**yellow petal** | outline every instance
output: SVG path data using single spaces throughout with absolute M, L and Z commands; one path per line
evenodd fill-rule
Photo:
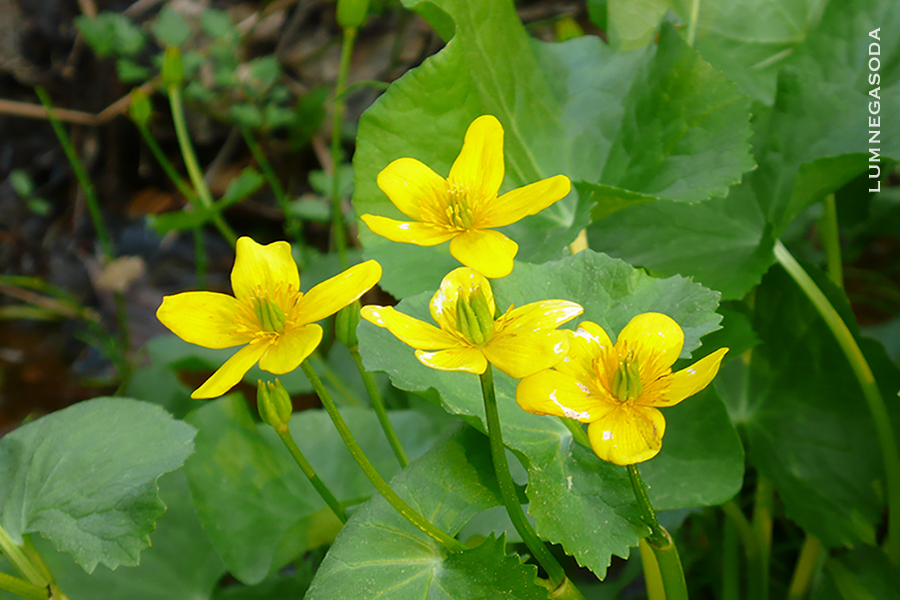
M 291 254 L 291 248 L 289 242 L 279 241 L 263 246 L 248 237 L 242 237 L 237 240 L 235 262 L 231 275 L 232 287 L 237 298 L 242 299 L 250 295 L 253 289 L 260 285 L 264 290 L 274 290 L 277 284 L 291 287 L 299 292 L 300 282 L 297 266 Z
M 315 349 L 322 339 L 323 331 L 319 325 L 311 324 L 303 326 L 291 328 L 277 338 L 268 348 L 267 352 L 260 358 L 259 363 L 260 368 L 271 373 L 280 375 L 294 371 Z
M 518 245 L 503 234 L 492 230 L 468 230 L 454 237 L 450 244 L 450 253 L 463 264 L 474 269 L 489 278 L 499 278 L 504 277 L 512 271 L 514 258 L 518 249 Z
M 246 344 L 253 338 L 249 335 L 236 333 L 235 321 L 240 309 L 240 302 L 233 297 L 223 294 L 211 292 L 187 292 L 165 297 L 157 312 L 157 318 L 169 329 L 185 341 L 205 347 L 218 349 Z
M 680 326 L 672 319 L 666 315 L 652 312 L 640 314 L 634 317 L 619 334 L 617 341 L 617 346 L 624 340 L 628 342 L 629 348 L 634 347 L 636 351 L 636 357 L 641 365 L 642 377 L 644 373 L 644 365 L 651 364 L 655 365 L 656 370 L 666 370 L 676 361 L 682 350 L 684 339 L 684 335 Z
M 378 326 L 386 328 L 402 342 L 414 348 L 428 350 L 436 350 L 450 348 L 455 346 L 460 342 L 450 334 L 438 328 L 400 312 L 391 307 L 368 305 L 361 308 L 361 316 L 368 321 Z
M 481 351 L 471 346 L 454 348 L 432 352 L 421 350 L 416 351 L 416 357 L 425 365 L 435 369 L 447 371 L 463 371 L 481 375 L 486 369 L 488 363 Z
M 573 302 L 561 300 L 542 300 L 515 308 L 501 318 L 497 328 L 497 335 L 517 335 L 552 330 L 583 313 L 582 306 Z
M 672 406 L 704 389 L 713 379 L 716 375 L 724 355 L 728 352 L 728 348 L 720 348 L 692 365 L 674 373 L 663 396 L 653 403 L 654 406 Z
M 370 260 L 354 266 L 339 274 L 315 286 L 307 293 L 303 295 L 296 306 L 295 311 L 298 315 L 297 325 L 315 322 L 337 312 L 360 297 L 377 283 L 381 276 L 382 269 L 379 263 L 374 260 Z
M 496 311 L 494 299 L 490 283 L 483 275 L 468 267 L 460 267 L 452 271 L 444 277 L 438 290 L 432 298 L 429 306 L 432 317 L 445 331 L 457 331 L 456 318 L 457 303 L 461 292 L 467 297 L 480 288 L 491 310 Z
M 553 177 L 515 189 L 501 196 L 491 203 L 486 211 L 479 216 L 478 226 L 488 228 L 502 227 L 516 222 L 527 216 L 534 215 L 565 197 L 569 193 L 571 186 L 570 180 L 564 175 L 558 175 Z
M 558 371 L 568 374 L 578 379 L 590 379 L 595 376 L 594 361 L 604 349 L 612 345 L 607 333 L 599 326 L 592 322 L 586 321 L 580 323 L 576 331 L 572 332 L 567 330 L 566 333 L 569 339 L 569 350 L 563 360 L 554 367 Z
M 267 339 L 258 343 L 250 344 L 242 348 L 219 368 L 207 381 L 191 394 L 191 398 L 198 399 L 206 399 L 215 398 L 224 394 L 241 381 L 246 372 L 254 365 L 267 350 L 270 343 Z
M 522 379 L 516 387 L 516 400 L 520 407 L 527 412 L 540 415 L 550 415 L 575 419 L 584 422 L 589 422 L 607 411 L 601 411 L 604 401 L 590 384 L 554 370 L 543 370 Z
M 659 411 L 650 407 L 635 407 L 621 402 L 616 408 L 598 420 L 591 423 L 588 428 L 589 439 L 594 452 L 602 459 L 622 466 L 643 462 L 655 456 L 660 450 L 665 429 L 665 419 Z
M 394 242 L 411 243 L 422 246 L 433 246 L 444 242 L 456 236 L 458 232 L 428 223 L 410 222 L 403 222 L 380 216 L 368 214 L 360 216 L 371 231 Z
M 503 139 L 504 133 L 499 121 L 491 115 L 484 115 L 472 122 L 466 133 L 462 150 L 452 166 L 448 180 L 449 184 L 469 189 L 470 196 L 479 199 L 490 199 L 496 196 L 504 177 Z
M 483 347 L 484 353 L 489 362 L 514 379 L 520 379 L 539 371 L 553 367 L 563 359 L 568 349 L 568 340 L 564 332 L 551 330 L 532 333 L 521 333 L 513 335 L 495 335 Z
M 445 216 L 444 211 L 438 209 L 447 205 L 447 182 L 426 165 L 413 158 L 401 158 L 392 162 L 377 175 L 377 184 L 399 210 L 415 221 L 435 222 L 436 216 Z

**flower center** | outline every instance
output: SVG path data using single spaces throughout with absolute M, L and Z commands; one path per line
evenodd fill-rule
M 268 298 L 259 298 L 253 297 L 250 301 L 259 325 L 261 329 L 267 332 L 283 333 L 287 317 L 285 313 L 278 305 Z
M 469 186 L 464 187 L 459 184 L 449 184 L 447 192 L 447 197 L 448 201 L 446 209 L 446 216 L 451 226 L 460 229 L 467 229 L 471 228 L 474 221 L 474 213 L 469 193 Z
M 614 396 L 622 402 L 626 402 L 638 398 L 644 389 L 641 381 L 639 364 L 635 355 L 634 349 L 629 349 L 627 353 L 624 357 L 620 356 L 616 370 L 613 376 L 611 390 Z
M 279 283 L 270 288 L 259 286 L 252 290 L 251 294 L 242 300 L 242 316 L 237 324 L 238 328 L 249 334 L 257 336 L 261 335 L 265 337 L 281 334 L 290 327 L 294 319 L 293 310 L 298 300 L 303 295 L 291 287 Z
M 458 287 L 458 298 L 456 306 L 456 319 L 458 331 L 471 343 L 475 345 L 483 344 L 490 338 L 494 331 L 494 316 L 483 290 L 479 287 L 472 291 L 467 298 L 463 289 Z

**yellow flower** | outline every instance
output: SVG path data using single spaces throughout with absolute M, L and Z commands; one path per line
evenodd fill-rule
M 430 312 L 439 328 L 403 314 L 390 307 L 364 306 L 360 316 L 376 325 L 386 328 L 403 342 L 417 349 L 415 354 L 423 364 L 439 370 L 484 373 L 489 363 L 516 379 L 551 367 L 565 356 L 569 342 L 564 332 L 555 330 L 558 326 L 581 314 L 584 310 L 576 303 L 559 300 L 546 300 L 515 308 L 511 307 L 502 315 L 495 319 L 496 307 L 489 281 L 473 269 L 462 267 L 447 274 L 430 303 Z
M 247 371 L 258 361 L 260 368 L 277 375 L 291 372 L 312 353 L 322 339 L 322 329 L 316 322 L 334 313 L 357 299 L 379 280 L 382 270 L 378 262 L 370 261 L 357 265 L 314 287 L 307 293 L 300 292 L 299 274 L 288 243 L 282 241 L 262 246 L 246 236 L 237 241 L 235 262 L 231 276 L 234 296 L 212 292 L 188 292 L 165 297 L 157 313 L 158 320 L 184 340 L 207 348 L 224 348 L 245 345 L 192 394 L 192 398 L 214 398 L 223 394 L 239 382 Z
M 657 313 L 646 313 L 635 316 L 622 331 L 614 345 L 602 328 L 591 322 L 582 322 L 576 332 L 570 332 L 570 348 L 566 358 L 551 370 L 542 371 L 524 379 L 518 385 L 516 394 L 519 407 L 530 413 L 566 417 L 589 423 L 588 434 L 592 448 L 601 459 L 620 465 L 634 464 L 648 460 L 659 452 L 665 430 L 665 420 L 658 407 L 672 406 L 705 388 L 715 376 L 727 348 L 721 348 L 687 368 L 674 373 L 671 369 L 683 346 L 684 334 L 678 324 L 668 316 Z
M 570 180 L 561 174 L 497 196 L 504 177 L 503 128 L 494 116 L 486 115 L 475 120 L 468 129 L 462 150 L 454 163 L 446 180 L 419 161 L 412 158 L 401 158 L 392 162 L 378 175 L 377 184 L 399 210 L 413 221 L 404 222 L 365 213 L 361 218 L 374 233 L 394 241 L 431 246 L 450 240 L 450 253 L 463 264 L 491 278 L 505 277 L 511 272 L 518 245 L 494 228 L 506 226 L 537 213 L 566 196 L 570 190 Z

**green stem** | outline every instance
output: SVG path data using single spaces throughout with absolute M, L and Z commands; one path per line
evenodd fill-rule
M 739 572 L 739 553 L 737 531 L 735 526 L 730 520 L 725 519 L 723 523 L 722 554 L 722 587 L 721 600 L 740 600 L 739 583 L 740 579 Z
M 311 465 L 302 453 L 292 436 L 288 426 L 284 425 L 285 426 L 275 429 L 284 444 L 298 465 L 322 498 L 342 523 L 346 523 L 347 517 L 344 508 L 317 474 Z
M 586 447 L 590 448 L 590 441 L 586 431 L 584 429 L 579 421 L 564 417 L 559 417 L 560 421 L 568 428 L 576 442 Z
M 32 600 L 48 600 L 49 594 L 46 587 L 41 587 L 29 582 L 5 573 L 0 573 L 0 588 L 22 597 Z
M 361 376 L 372 403 L 373 408 L 381 426 L 396 457 L 402 468 L 408 467 L 409 461 L 401 442 L 389 420 L 382 396 L 373 376 L 364 368 L 361 356 L 357 347 L 349 348 L 349 350 Z
M 699 16 L 699 12 L 700 0 L 692 0 L 690 18 L 688 25 L 687 40 L 688 45 L 693 47 L 696 37 L 696 29 Z
M 361 449 L 339 412 L 330 395 L 308 361 L 304 360 L 301 364 L 301 368 L 311 383 L 336 427 L 343 441 L 364 473 L 373 485 L 392 507 L 412 524 L 451 552 L 460 552 L 466 549 L 465 545 L 438 528 L 423 517 L 399 496 L 380 475 Z
M 23 551 L 26 556 L 39 572 L 43 579 L 53 586 L 56 583 L 46 564 L 36 549 L 31 541 L 30 536 L 23 536 Z
M 642 519 L 649 527 L 652 532 L 646 539 L 654 553 L 659 569 L 665 591 L 665 600 L 687 600 L 688 596 L 687 589 L 679 554 L 675 545 L 670 535 L 659 523 L 649 498 L 646 484 L 642 480 L 637 464 L 629 464 L 627 468 L 631 481 L 634 493 L 641 511 Z
M 553 587 L 557 588 L 564 584 L 567 578 L 564 570 L 531 526 L 522 508 L 509 468 L 506 456 L 506 449 L 502 439 L 501 426 L 493 381 L 492 367 L 489 363 L 486 370 L 480 377 L 492 459 L 500 493 L 508 514 L 515 528 L 530 551 L 547 573 Z
M 840 241 L 835 200 L 834 194 L 830 194 L 823 201 L 824 212 L 819 222 L 820 239 L 826 253 L 828 274 L 831 279 L 839 288 L 843 289 L 843 276 Z
M 763 600 L 767 599 L 769 595 L 770 563 L 773 520 L 772 516 L 774 499 L 774 488 L 771 480 L 761 474 L 757 474 L 753 513 L 752 527 L 758 543 L 759 559 L 759 597 Z
M 805 597 L 807 590 L 820 555 L 822 546 L 820 541 L 815 537 L 807 534 L 800 552 L 791 582 L 789 587 L 788 600 L 800 600 Z
M 191 143 L 185 119 L 183 103 L 180 86 L 171 84 L 167 89 L 174 124 L 179 145 L 188 174 L 197 196 L 203 208 L 210 211 L 212 222 L 233 248 L 236 244 L 237 236 L 214 206 L 212 196 L 201 172 L 195 151 Z
M 747 563 L 748 575 L 748 592 L 747 596 L 749 600 L 759 600 L 764 592 L 761 585 L 766 575 L 761 558 L 761 552 L 759 546 L 759 539 L 750 522 L 734 501 L 730 501 L 722 505 L 722 509 L 725 515 L 734 526 L 742 542 Z
M 344 384 L 342 380 L 328 364 L 316 352 L 307 359 L 316 366 L 313 367 L 322 372 L 324 378 L 339 394 L 345 404 L 360 407 L 364 405 L 348 387 Z
M 884 465 L 887 486 L 888 520 L 888 534 L 884 544 L 887 555 L 895 565 L 900 565 L 900 454 L 885 403 L 870 367 L 852 334 L 828 299 L 779 240 L 775 242 L 774 253 L 777 260 L 801 288 L 813 304 L 835 336 L 861 386 L 864 396 L 873 419 Z
M 333 225 L 334 239 L 343 270 L 348 268 L 346 233 L 341 203 L 340 191 L 341 185 L 340 176 L 342 128 L 345 105 L 344 92 L 357 31 L 356 28 L 346 28 L 343 32 L 342 48 L 334 99 L 331 146 L 332 180 L 331 196 L 333 211 Z
M 78 181 L 84 195 L 98 239 L 102 251 L 107 261 L 113 260 L 114 254 L 112 240 L 103 220 L 98 199 L 94 187 L 83 166 L 72 143 L 59 120 L 55 116 L 53 106 L 49 96 L 43 88 L 38 86 L 35 91 L 47 112 L 48 118 Z
M 644 576 L 644 581 L 648 600 L 666 600 L 665 590 L 662 579 L 659 567 L 654 551 L 645 538 L 639 539 L 639 548 Z
M 297 219 L 291 216 L 289 208 L 289 199 L 280 182 L 269 160 L 250 130 L 242 127 L 241 131 L 245 141 L 252 155 L 258 164 L 284 215 L 288 233 L 291 238 L 296 241 L 301 241 L 301 227 Z
M 27 557 L 23 551 L 11 538 L 2 526 L 0 526 L 0 550 L 26 579 L 36 586 L 45 589 L 50 583 L 32 563 Z

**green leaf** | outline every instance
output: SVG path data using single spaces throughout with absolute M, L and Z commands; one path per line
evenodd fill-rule
M 154 35 L 162 46 L 180 46 L 189 40 L 192 34 L 189 26 L 181 14 L 180 14 L 170 6 L 166 4 L 160 12 L 156 19 L 151 26 L 151 30 Z
M 623 557 L 647 531 L 640 519 L 626 469 L 600 461 L 591 450 L 575 444 L 568 429 L 557 419 L 524 413 L 514 401 L 515 382 L 498 371 L 495 378 L 505 444 L 519 456 L 528 471 L 529 513 L 535 518 L 538 533 L 544 538 L 562 544 L 565 550 L 602 577 L 613 553 Z M 591 320 L 615 335 L 637 314 L 650 311 L 663 312 L 675 319 L 685 331 L 684 357 L 699 346 L 699 338 L 717 327 L 720 317 L 714 313 L 718 295 L 680 277 L 657 280 L 621 262 L 588 250 L 574 256 L 544 265 L 517 264 L 510 276 L 493 282 L 492 287 L 498 307 L 520 306 L 540 299 L 558 298 L 578 302 L 586 309 L 580 320 Z M 677 422 L 668 429 L 661 453 L 655 460 L 672 468 L 649 468 L 646 479 L 661 505 L 670 508 L 721 503 L 740 489 L 743 467 L 742 453 L 739 441 L 717 396 L 709 394 L 688 400 L 664 413 Z M 395 386 L 410 391 L 438 390 L 443 408 L 482 429 L 483 407 L 478 377 L 467 373 L 434 371 L 422 365 L 411 350 L 386 331 L 366 322 L 357 329 L 366 369 L 388 372 Z M 432 294 L 424 293 L 401 302 L 398 310 L 430 322 L 427 304 Z
M 131 83 L 137 83 L 145 81 L 151 78 L 151 71 L 146 67 L 129 59 L 123 58 L 116 61 L 116 67 L 117 75 L 122 82 Z
M 230 115 L 236 124 L 242 127 L 253 129 L 258 129 L 262 126 L 263 120 L 262 112 L 257 105 L 250 103 L 242 103 L 240 104 L 235 104 L 230 107 Z
M 900 578 L 900 569 L 892 563 L 883 550 L 871 547 L 859 547 L 847 553 L 829 557 L 824 568 L 825 574 L 821 587 L 811 595 L 812 600 L 842 600 L 852 598 L 871 600 L 899 600 L 900 596 L 896 583 Z
M 321 170 L 314 170 L 309 172 L 309 182 L 311 187 L 323 197 L 330 198 L 332 191 L 332 179 L 330 175 Z M 340 195 L 343 199 L 353 194 L 353 180 L 354 174 L 353 165 L 346 163 L 339 164 L 340 188 Z
M 103 11 L 93 19 L 84 15 L 77 17 L 75 21 L 77 28 L 93 51 L 100 56 L 133 56 L 139 53 L 145 44 L 145 36 L 141 29 L 133 23 L 124 14 Z
M 163 474 L 178 468 L 192 451 L 193 427 L 172 418 L 158 406 L 123 398 L 99 398 L 80 403 L 23 426 L 0 439 L 0 522 L 15 542 L 20 543 L 24 534 L 37 533 L 50 539 L 59 550 L 70 553 L 86 572 L 91 573 L 100 562 L 109 567 L 137 564 L 139 555 L 149 544 L 149 535 L 166 509 L 159 499 L 156 481 Z
M 201 27 L 208 35 L 216 39 L 231 43 L 235 42 L 239 39 L 240 35 L 237 29 L 226 12 L 218 9 L 210 8 L 205 8 L 201 14 Z
M 200 519 L 218 553 L 232 574 L 244 583 L 254 584 L 306 550 L 332 541 L 341 524 L 304 476 L 272 429 L 255 423 L 244 401 L 232 395 L 209 404 L 191 414 L 187 420 L 198 427 L 197 454 L 186 464 L 185 469 Z M 307 410 L 293 415 L 290 427 L 295 440 L 316 471 L 339 500 L 357 502 L 371 495 L 373 489 L 343 444 L 326 414 L 320 410 Z M 381 474 L 388 477 L 400 469 L 372 411 L 365 409 L 343 408 L 342 414 L 362 447 Z M 419 456 L 445 426 L 412 411 L 391 412 L 391 418 L 409 456 Z
M 547 590 L 535 584 L 536 570 L 534 566 L 521 564 L 517 557 L 505 555 L 505 538 L 489 538 L 478 547 L 459 553 L 449 554 L 431 539 L 412 526 L 378 495 L 373 498 L 349 520 L 323 562 L 306 597 L 310 600 L 352 598 L 356 600 L 422 598 L 440 600 L 481 598 L 527 600 L 547 599 Z M 391 481 L 392 487 L 421 514 L 428 515 L 435 525 L 453 535 L 476 514 L 499 503 L 487 439 L 469 428 L 464 428 L 411 465 Z M 378 549 L 378 559 L 373 561 L 372 548 Z
M 480 2 L 473 0 L 445 0 L 434 3 L 457 23 L 453 43 L 391 86 L 361 118 L 357 151 L 353 159 L 356 173 L 355 212 L 402 217 L 376 185 L 377 174 L 394 159 L 413 156 L 444 176 L 461 149 L 465 130 L 478 115 L 494 114 L 505 128 L 506 179 L 500 191 L 506 191 L 561 172 L 574 180 L 607 185 L 609 195 L 661 197 L 684 201 L 704 200 L 714 194 L 722 194 L 753 164 L 749 154 L 749 104 L 730 83 L 707 65 L 669 28 L 663 31 L 659 46 L 631 53 L 613 53 L 596 37 L 587 36 L 562 43 L 546 44 L 530 40 L 509 2 Z M 455 261 L 447 256 L 446 245 L 413 249 L 380 239 L 361 225 L 359 234 L 368 257 L 379 259 L 386 268 L 382 286 L 399 298 L 428 289 L 428 283 L 440 278 Z M 520 260 L 538 262 L 555 259 L 585 224 L 587 202 L 582 194 L 574 193 L 539 214 L 502 229 L 522 246 Z M 658 92 L 665 85 L 667 96 Z
M 169 600 L 176 598 L 199 600 L 208 599 L 225 572 L 225 568 L 201 527 L 195 512 L 184 474 L 178 472 L 160 478 L 160 497 L 165 501 L 166 511 L 150 537 L 152 545 L 142 552 L 139 566 L 112 570 L 101 568 L 88 576 L 77 564 L 64 554 L 52 551 L 52 545 L 43 540 L 34 540 L 37 548 L 62 589 L 70 600 Z
M 607 13 L 608 27 L 607 31 L 610 45 L 620 50 L 630 50 L 643 47 L 653 41 L 663 17 L 670 10 L 679 14 L 688 14 L 690 3 L 682 0 L 608 0 L 606 9 Z M 683 3 L 688 5 L 683 7 Z
M 312 221 L 322 223 L 329 223 L 331 218 L 331 205 L 324 198 L 310 197 L 291 201 L 286 208 L 285 212 L 289 215 L 305 221 Z
M 219 210 L 236 203 L 250 196 L 262 187 L 265 183 L 264 177 L 254 167 L 245 167 L 237 177 L 230 182 L 228 187 L 223 195 L 216 203 Z
M 753 191 L 747 183 L 732 187 L 727 197 L 714 199 L 698 205 L 662 201 L 630 207 L 593 223 L 588 230 L 590 246 L 635 265 L 643 267 L 660 276 L 679 274 L 692 277 L 699 282 L 721 292 L 725 299 L 741 299 L 761 278 L 775 260 L 772 251 L 774 241 Z
M 750 461 L 773 482 L 788 516 L 829 547 L 875 543 L 875 531 L 883 513 L 883 471 L 873 423 L 858 383 L 834 337 L 797 285 L 780 269 L 775 269 L 765 277 L 756 294 L 754 328 L 763 343 L 754 350 L 744 385 L 728 382 L 728 377 L 742 377 L 740 371 L 723 373 L 721 392 L 728 395 L 732 410 L 744 421 Z M 879 345 L 863 340 L 861 347 L 886 398 L 892 397 L 900 387 L 900 375 Z M 831 296 L 841 293 L 820 274 L 817 283 Z M 847 319 L 849 303 L 843 299 L 835 304 Z M 897 422 L 897 409 L 892 407 L 893 419 Z
M 261 92 L 266 90 L 276 83 L 282 72 L 280 61 L 273 53 L 253 60 L 247 63 L 250 69 L 250 72 L 255 82 L 254 88 Z

